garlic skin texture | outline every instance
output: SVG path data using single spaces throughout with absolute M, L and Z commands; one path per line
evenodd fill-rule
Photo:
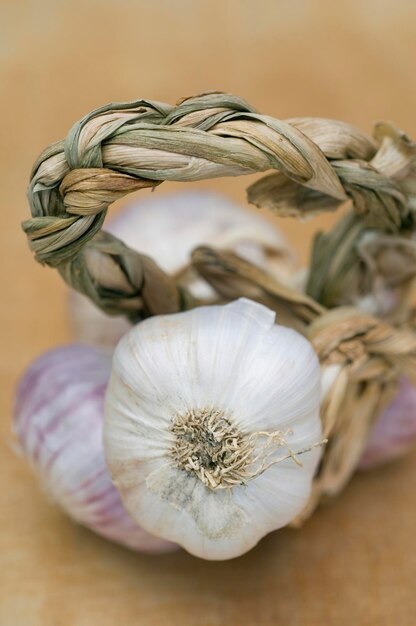
M 190 190 L 181 193 L 162 195 L 157 191 L 151 197 L 129 204 L 105 224 L 105 230 L 116 236 L 132 248 L 153 258 L 164 271 L 170 274 L 181 274 L 181 284 L 187 286 L 195 297 L 210 300 L 215 296 L 212 289 L 189 265 L 192 251 L 201 244 L 230 249 L 244 258 L 269 271 L 281 279 L 287 279 L 297 268 L 295 254 L 275 225 L 260 214 L 249 210 L 216 193 Z M 69 314 L 74 336 L 77 341 L 114 347 L 123 334 L 132 327 L 123 317 L 110 317 L 102 312 L 84 296 L 72 291 L 70 295 Z
M 102 435 L 104 412 L 104 397 L 111 369 L 111 358 L 101 350 L 85 346 L 74 345 L 56 349 L 41 356 L 29 367 L 18 386 L 15 410 L 14 429 L 20 443 L 22 454 L 32 466 L 46 492 L 71 518 L 102 536 L 137 551 L 152 553 L 169 552 L 178 547 L 168 542 L 150 535 L 136 524 L 123 507 L 119 494 L 111 481 L 104 457 Z
M 152 317 L 140 323 L 122 338 L 116 349 L 105 405 L 104 446 L 110 473 L 131 516 L 147 531 L 180 545 L 194 555 L 207 559 L 221 560 L 236 557 L 250 550 L 266 534 L 286 525 L 298 515 L 307 503 L 315 470 L 320 457 L 321 425 L 319 414 L 320 392 L 320 369 L 317 357 L 309 342 L 293 330 L 275 324 L 275 313 L 261 305 L 245 298 L 226 305 L 208 306 L 173 315 Z
M 375 421 L 370 432 L 366 447 L 358 467 L 362 470 L 373 469 L 383 464 L 400 458 L 416 446 L 416 387 L 404 376 L 400 381 L 397 394 L 392 401 Z

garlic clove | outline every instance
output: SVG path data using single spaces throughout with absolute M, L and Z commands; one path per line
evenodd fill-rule
M 289 523 L 303 509 L 310 494 L 312 480 L 320 455 L 321 427 L 319 413 L 320 391 L 320 369 L 317 357 L 308 341 L 294 331 L 274 324 L 274 312 L 259 304 L 243 298 L 227 305 L 204 307 L 173 315 L 153 317 L 137 325 L 118 344 L 113 361 L 113 368 L 106 398 L 104 437 L 106 455 L 111 474 L 127 509 L 135 520 L 150 532 L 181 545 L 191 553 L 206 559 L 226 559 L 240 555 L 251 548 L 266 534 Z
M 132 248 L 150 256 L 168 273 L 181 275 L 181 283 L 189 288 L 195 297 L 211 300 L 215 295 L 211 287 L 189 266 L 192 250 L 202 244 L 231 249 L 244 258 L 265 269 L 282 279 L 289 278 L 297 268 L 297 261 L 294 253 L 278 229 L 258 211 L 255 213 L 218 194 L 204 191 L 187 191 L 163 196 L 158 193 L 127 206 L 106 224 L 105 228 Z M 110 317 L 104 314 L 84 296 L 75 292 L 70 292 L 69 314 L 75 338 L 79 341 L 112 347 L 131 326 L 124 318 Z
M 370 432 L 366 447 L 358 467 L 363 470 L 372 469 L 390 461 L 400 458 L 416 445 L 416 387 L 404 376 L 401 381 L 396 395 L 392 401 L 376 420 Z
M 56 349 L 43 355 L 31 365 L 22 379 L 17 391 L 14 426 L 24 456 L 32 466 L 46 492 L 66 511 L 71 518 L 102 536 L 135 550 L 152 553 L 166 552 L 175 549 L 174 545 L 151 535 L 137 525 L 124 508 L 116 488 L 112 484 L 104 458 L 102 437 L 104 397 L 111 368 L 111 356 L 101 350 L 79 345 L 74 345 Z

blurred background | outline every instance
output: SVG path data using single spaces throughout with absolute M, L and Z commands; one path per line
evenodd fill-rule
M 416 614 L 415 575 L 416 455 L 376 472 L 357 476 L 340 499 L 320 509 L 301 531 L 286 530 L 268 537 L 250 554 L 228 563 L 205 563 L 183 553 L 161 557 L 138 556 L 109 543 L 74 525 L 44 496 L 27 467 L 15 453 L 10 432 L 14 384 L 26 365 L 42 351 L 68 341 L 65 288 L 57 273 L 34 263 L 19 225 L 29 214 L 25 195 L 31 164 L 45 146 L 64 137 L 74 122 L 90 110 L 108 102 L 147 98 L 175 103 L 181 97 L 209 90 L 223 90 L 242 96 L 262 112 L 278 117 L 313 116 L 343 119 L 370 133 L 375 122 L 389 119 L 416 138 L 416 3 L 409 0 L 326 1 L 322 0 L 151 0 L 66 0 L 0 1 L 0 78 L 1 276 L 1 463 L 5 482 L 0 495 L 0 560 L 3 582 L 0 586 L 0 626 L 108 626 L 118 623 L 126 625 L 266 625 L 307 626 L 326 625 L 412 625 Z M 300 225 L 292 220 L 278 220 L 281 227 L 306 261 L 312 232 L 331 223 L 327 216 Z M 247 179 L 209 181 L 195 186 L 218 190 L 244 204 Z M 157 194 L 177 190 L 179 186 L 165 183 Z

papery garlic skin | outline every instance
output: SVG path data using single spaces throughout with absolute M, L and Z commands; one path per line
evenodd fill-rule
M 137 551 L 152 553 L 168 552 L 177 547 L 168 542 L 150 535 L 136 524 L 123 507 L 119 494 L 111 481 L 104 457 L 102 437 L 104 397 L 111 369 L 111 357 L 102 351 L 91 347 L 74 345 L 56 349 L 43 355 L 30 366 L 21 381 L 17 391 L 14 426 L 24 457 L 28 460 L 39 477 L 44 488 L 50 495 L 73 519 L 102 536 Z
M 85 296 L 71 289 L 69 296 L 69 319 L 74 340 L 91 346 L 102 347 L 112 349 L 114 348 L 122 336 L 132 328 L 132 324 L 123 316 L 109 316 L 96 306 Z
M 202 244 L 230 249 L 244 258 L 269 271 L 282 280 L 293 273 L 297 267 L 295 255 L 282 235 L 272 222 L 263 217 L 260 212 L 254 213 L 219 194 L 203 191 L 186 191 L 176 194 L 160 195 L 160 192 L 126 206 L 119 214 L 105 223 L 105 229 L 120 239 L 130 247 L 153 258 L 164 271 L 170 274 L 181 274 L 181 281 L 197 298 L 210 299 L 215 295 L 210 286 L 191 268 L 184 270 L 189 264 L 193 249 Z M 132 326 L 122 317 L 110 317 L 102 312 L 83 295 L 71 291 L 70 302 L 70 318 L 76 340 L 96 345 L 115 346 L 120 337 Z
M 131 516 L 149 532 L 179 544 L 194 555 L 208 559 L 229 559 L 240 555 L 252 548 L 264 535 L 287 524 L 299 514 L 307 502 L 320 453 L 318 447 L 310 448 L 321 441 L 321 424 L 319 414 L 320 390 L 320 369 L 317 357 L 309 342 L 293 330 L 275 324 L 275 314 L 266 307 L 246 299 L 241 299 L 227 305 L 202 307 L 184 313 L 154 317 L 140 323 L 122 338 L 115 351 L 112 373 L 106 399 L 104 437 L 106 456 L 111 475 Z M 211 489 L 192 471 L 179 466 L 176 455 L 179 444 L 215 445 L 216 414 L 222 422 L 247 437 L 254 433 L 282 433 L 293 452 L 310 449 L 300 456 L 301 468 L 291 457 L 273 464 L 262 473 L 232 487 Z M 253 454 L 241 467 L 254 475 L 259 463 L 250 465 L 256 455 L 264 456 L 265 463 L 287 456 L 288 449 L 262 434 Z M 201 417 L 204 412 L 214 420 L 202 439 L 193 429 L 179 441 L 177 433 L 178 421 Z M 216 472 L 216 465 L 204 447 L 195 457 L 205 472 Z
M 403 377 L 400 382 L 397 394 L 392 401 L 375 421 L 369 435 L 365 450 L 359 464 L 358 469 L 372 469 L 399 458 L 416 446 L 416 388 L 407 378 Z

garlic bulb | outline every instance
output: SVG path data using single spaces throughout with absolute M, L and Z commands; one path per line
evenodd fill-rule
M 266 534 L 288 524 L 305 507 L 320 454 L 321 425 L 319 414 L 320 388 L 320 369 L 317 357 L 309 342 L 293 330 L 274 324 L 276 314 L 262 305 L 246 299 L 241 299 L 226 305 L 200 307 L 184 313 L 153 317 L 140 323 L 122 338 L 115 351 L 112 372 L 106 398 L 104 436 L 105 452 L 111 475 L 131 516 L 146 530 L 181 545 L 192 554 L 208 559 L 225 559 L 235 557 L 249 550 Z
M 400 457 L 407 453 L 410 449 L 416 445 L 416 387 L 406 378 L 402 378 L 396 395 L 390 404 L 382 413 L 375 422 L 370 432 L 367 444 L 359 465 L 359 469 L 371 469 Z
M 138 551 L 157 553 L 169 551 L 175 548 L 171 543 L 152 536 L 137 525 L 124 509 L 119 495 L 110 478 L 104 458 L 102 436 L 104 395 L 111 369 L 111 358 L 103 351 L 88 347 L 75 345 L 56 349 L 37 359 L 29 368 L 21 381 L 17 393 L 14 427 L 23 453 L 41 479 L 41 483 L 54 500 L 74 519 L 102 536 Z
M 202 244 L 231 249 L 243 257 L 283 279 L 292 274 L 297 267 L 294 254 L 278 229 L 258 212 L 254 213 L 215 193 L 188 191 L 181 193 L 161 196 L 156 194 L 129 205 L 105 225 L 106 229 L 131 247 L 152 257 L 165 272 L 180 276 L 181 284 L 186 285 L 197 298 L 210 299 L 215 295 L 211 288 L 189 265 L 192 250 Z M 131 326 L 124 318 L 107 316 L 98 309 L 86 298 L 75 292 L 71 292 L 70 314 L 74 335 L 77 340 L 98 345 L 114 346 L 121 337 Z

